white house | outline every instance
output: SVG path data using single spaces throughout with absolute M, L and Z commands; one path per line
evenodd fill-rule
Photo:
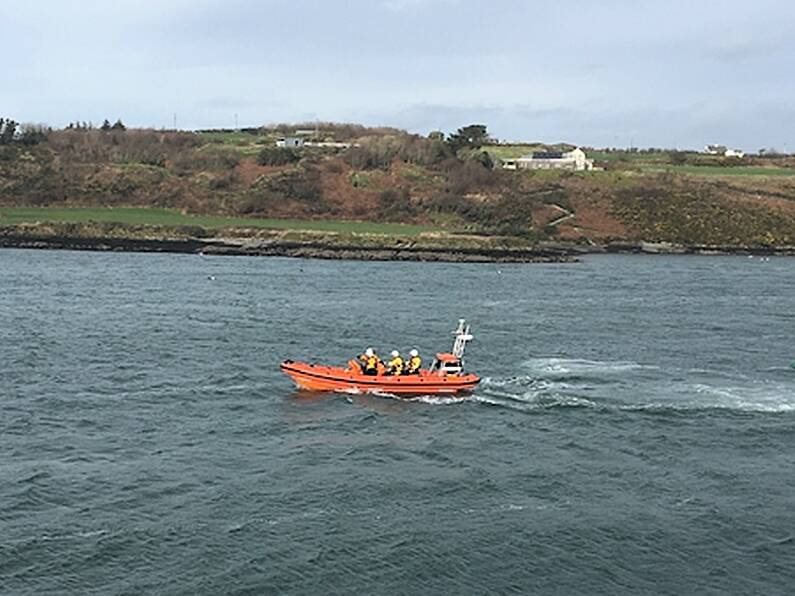
M 734 157 L 741 158 L 745 156 L 744 152 L 738 149 L 731 149 L 726 147 L 722 145 L 712 144 L 705 147 L 704 153 L 712 155 L 721 155 L 727 157 Z
M 282 148 L 300 148 L 304 146 L 304 139 L 297 137 L 281 137 L 276 142 L 276 146 Z
M 577 171 L 593 170 L 593 160 L 587 159 L 586 154 L 581 149 L 577 148 L 568 152 L 535 152 L 517 159 L 503 161 L 503 168 L 508 169 L 561 169 Z

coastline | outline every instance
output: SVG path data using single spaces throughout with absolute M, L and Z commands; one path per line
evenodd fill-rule
M 546 247 L 511 238 L 434 235 L 412 238 L 396 236 L 343 234 L 297 231 L 227 230 L 209 237 L 187 234 L 179 229 L 138 228 L 113 226 L 105 226 L 104 233 L 97 233 L 97 226 L 55 225 L 33 225 L 0 227 L 0 248 L 134 252 L 156 252 L 232 256 L 272 256 L 342 260 L 497 263 L 563 263 L 576 261 L 576 253 L 561 247 Z
M 50 225 L 0 226 L 0 248 L 126 252 L 147 252 L 237 256 L 273 256 L 343 260 L 486 263 L 575 263 L 580 255 L 592 254 L 795 256 L 795 247 L 763 247 L 695 245 L 622 241 L 587 245 L 552 242 L 535 244 L 510 238 L 459 236 L 431 236 L 416 238 L 370 235 L 342 235 L 334 233 L 236 230 L 216 236 L 204 237 L 175 230 L 110 227 L 99 234 L 96 227 Z

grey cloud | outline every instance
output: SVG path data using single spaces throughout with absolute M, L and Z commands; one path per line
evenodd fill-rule
M 426 132 L 436 129 L 450 131 L 470 123 L 482 123 L 487 125 L 492 135 L 505 140 L 522 140 L 552 143 L 565 142 L 586 146 L 650 146 L 672 148 L 700 148 L 708 142 L 719 142 L 754 151 L 760 148 L 760 138 L 769 139 L 768 144 L 782 147 L 788 143 L 791 150 L 795 136 L 795 108 L 785 104 L 765 104 L 764 111 L 768 116 L 763 120 L 754 117 L 748 109 L 715 114 L 709 105 L 700 104 L 686 107 L 672 108 L 649 108 L 630 112 L 563 108 L 557 109 L 540 109 L 521 105 L 499 106 L 474 106 L 414 105 L 394 112 L 365 114 L 365 118 L 369 124 L 391 123 L 416 132 Z M 652 131 L 650 123 L 658 124 Z
M 785 74 L 795 69 L 795 3 L 767 0 L 638 2 L 634 0 L 527 2 L 520 0 L 358 0 L 319 2 L 308 0 L 169 0 L 75 1 L 33 0 L 4 7 L 7 25 L 0 40 L 0 51 L 8 56 L 0 98 L 2 110 L 19 119 L 65 124 L 71 119 L 100 119 L 115 113 L 134 124 L 168 123 L 175 110 L 184 126 L 226 125 L 236 112 L 248 123 L 307 118 L 369 120 L 421 130 L 438 127 L 450 129 L 472 121 L 484 121 L 501 136 L 569 140 L 586 144 L 636 143 L 696 146 L 719 139 L 748 146 L 782 143 L 787 134 L 795 146 L 788 123 L 774 118 L 792 117 L 787 107 L 795 93 L 795 80 Z
M 770 58 L 772 57 L 776 58 L 780 47 L 775 44 L 772 44 L 767 41 L 725 41 L 706 50 L 707 56 L 717 61 L 734 65 L 742 61 Z

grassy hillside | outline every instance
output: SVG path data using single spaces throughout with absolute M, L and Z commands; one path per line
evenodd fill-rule
M 276 150 L 273 141 L 303 125 L 286 125 L 241 131 L 172 132 L 148 130 L 52 130 L 35 141 L 0 144 L 0 226 L 39 221 L 76 222 L 113 222 L 132 225 L 198 226 L 204 229 L 233 228 L 290 229 L 414 236 L 423 232 L 446 232 L 587 243 L 617 240 L 638 240 L 763 246 L 795 244 L 795 163 L 789 158 L 747 158 L 740 160 L 671 151 L 587 151 L 601 171 L 577 173 L 552 171 L 510 171 L 499 169 L 499 161 L 544 148 L 564 149 L 570 146 L 492 145 L 453 152 L 443 140 L 424 138 L 391 129 L 370 129 L 355 125 L 305 125 L 307 139 L 347 143 L 347 148 L 309 147 L 296 151 Z
M 135 207 L 0 207 L 0 225 L 12 225 L 45 222 L 86 223 L 113 223 L 135 225 L 166 226 L 197 226 L 211 230 L 223 228 L 247 228 L 281 230 L 300 230 L 345 233 L 414 236 L 422 233 L 439 231 L 438 227 L 407 224 L 324 220 L 309 220 L 249 218 L 199 215 L 191 215 L 168 209 Z

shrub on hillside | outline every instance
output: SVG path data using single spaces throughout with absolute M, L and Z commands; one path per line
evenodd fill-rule
M 486 198 L 485 200 L 476 200 L 471 198 L 450 193 L 446 193 L 426 200 L 422 204 L 424 210 L 433 213 L 456 215 L 469 224 L 470 229 L 477 232 L 529 238 L 534 237 L 532 210 L 536 202 L 531 198 L 512 194 Z
M 437 165 L 452 157 L 452 152 L 442 141 L 426 139 L 415 135 L 403 134 L 361 139 L 357 146 L 350 147 L 343 155 L 345 162 L 357 169 L 367 170 L 372 169 L 387 169 L 396 160 L 418 165 L 429 166 Z
M 199 136 L 192 133 L 145 130 L 112 130 L 105 132 L 97 129 L 72 127 L 68 129 L 50 132 L 47 137 L 46 145 L 59 155 L 60 160 L 64 162 L 97 163 L 141 163 L 149 165 L 162 165 L 168 160 L 176 160 L 201 143 Z
M 24 124 L 20 127 L 17 141 L 23 145 L 36 145 L 45 142 L 51 130 L 45 126 L 34 124 Z
M 263 183 L 263 190 L 273 195 L 289 199 L 296 199 L 302 201 L 320 201 L 322 197 L 322 190 L 320 182 L 320 173 L 315 167 L 309 168 L 300 168 L 283 172 L 265 179 Z
M 235 212 L 241 215 L 245 215 L 266 214 L 269 207 L 271 207 L 273 203 L 271 195 L 253 194 L 243 198 L 235 207 Z
M 343 163 L 337 160 L 333 160 L 327 162 L 325 167 L 328 172 L 335 174 L 342 174 L 345 170 Z
M 688 160 L 688 156 L 686 152 L 682 151 L 672 151 L 668 153 L 668 162 L 674 165 L 684 165 Z
M 208 185 L 211 190 L 224 190 L 230 188 L 238 181 L 238 177 L 235 171 L 230 170 L 219 175 L 211 179 Z
M 410 192 L 405 188 L 401 187 L 396 189 L 386 189 L 379 194 L 378 205 L 381 216 L 385 218 L 396 219 L 402 219 L 414 214 L 414 208 L 410 199 Z
M 13 146 L 0 146 L 0 161 L 4 161 L 8 162 L 15 161 L 19 155 L 19 151 Z
M 269 146 L 262 149 L 258 156 L 257 161 L 260 165 L 273 166 L 280 166 L 298 162 L 301 158 L 301 153 L 291 148 L 284 148 Z
M 462 162 L 456 159 L 452 158 L 447 160 L 442 164 L 442 168 L 447 174 L 446 190 L 455 195 L 465 195 L 490 186 L 494 185 L 497 179 L 495 173 L 478 161 L 468 161 Z
M 344 161 L 354 168 L 362 170 L 381 169 L 385 169 L 389 167 L 398 154 L 400 147 L 400 141 L 395 137 L 382 137 L 380 138 L 364 139 L 356 146 L 349 148 L 343 155 Z
M 240 161 L 240 156 L 235 152 L 219 147 L 217 148 L 213 147 L 200 150 L 180 153 L 173 159 L 172 164 L 175 171 L 178 175 L 183 175 L 196 172 L 207 171 L 216 172 L 229 170 L 237 166 Z

